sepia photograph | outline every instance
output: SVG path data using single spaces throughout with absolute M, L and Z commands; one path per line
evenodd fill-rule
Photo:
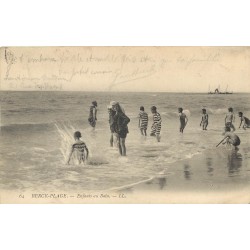
M 248 249 L 249 242 L 248 229 L 250 221 L 249 209 L 250 199 L 249 154 L 250 84 L 249 9 L 246 1 L 161 1 L 104 1 L 94 0 L 52 1 L 10 0 L 1 2 L 0 69 L 0 223 L 1 247 L 6 250 L 19 249 L 33 250 L 68 249 L 125 249 L 198 249 Z
M 111 47 L 1 47 L 0 70 L 1 91 L 0 172 L 0 203 L 155 203 L 250 203 L 250 147 L 249 143 L 250 113 L 250 71 L 250 47 L 206 47 L 202 46 L 190 47 Z

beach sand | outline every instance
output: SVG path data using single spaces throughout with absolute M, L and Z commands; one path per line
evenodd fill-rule
M 123 192 L 140 203 L 250 203 L 250 182 L 249 184 L 250 167 L 249 147 L 246 145 L 242 145 L 239 150 L 229 149 L 223 146 L 213 149 L 209 149 L 201 154 L 197 155 L 190 159 L 181 160 L 170 165 L 165 170 L 153 177 L 143 181 L 114 189 L 114 191 Z

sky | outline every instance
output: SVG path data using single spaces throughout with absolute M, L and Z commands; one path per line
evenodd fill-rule
M 0 67 L 1 90 L 23 90 L 28 91 L 41 90 L 48 91 L 52 90 L 57 91 L 123 91 L 168 92 L 203 92 L 212 91 L 219 87 L 221 91 L 246 92 L 250 92 L 250 47 L 1 47 Z

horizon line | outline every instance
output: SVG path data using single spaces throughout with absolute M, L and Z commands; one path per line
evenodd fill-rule
M 189 93 L 206 94 L 210 94 L 210 92 L 191 92 L 193 91 L 188 92 L 172 91 L 128 91 L 130 90 L 122 91 L 117 91 L 99 90 L 90 90 L 84 91 L 86 90 L 1 90 L 0 88 L 0 92 L 8 92 L 6 91 L 13 92 L 100 92 L 98 93 L 103 92 L 108 93 L 106 92 L 115 93 Z M 235 94 L 250 93 L 250 92 L 230 92 L 230 94 Z M 221 94 L 216 94 L 212 92 L 212 94 L 219 95 Z

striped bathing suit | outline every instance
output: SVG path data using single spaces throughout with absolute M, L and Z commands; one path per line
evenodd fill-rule
M 80 143 L 76 143 L 72 145 L 72 147 L 75 151 L 75 149 L 79 152 L 83 153 L 86 149 L 86 144 L 83 142 L 78 142 Z
M 146 130 L 148 126 L 148 114 L 146 112 L 142 111 L 141 110 L 139 114 L 140 124 L 140 129 L 142 129 Z
M 85 150 L 88 156 L 88 150 L 86 145 L 83 141 L 79 141 L 75 143 L 72 146 L 72 153 L 74 152 L 75 157 L 78 159 L 79 163 L 82 161 L 84 162 L 86 158 L 85 152 Z
M 152 129 L 151 133 L 154 134 L 155 134 L 159 135 L 161 130 L 161 117 L 159 113 L 157 112 L 158 113 L 154 113 L 153 116 L 153 122 Z M 160 121 L 160 122 L 158 125 L 157 123 Z

